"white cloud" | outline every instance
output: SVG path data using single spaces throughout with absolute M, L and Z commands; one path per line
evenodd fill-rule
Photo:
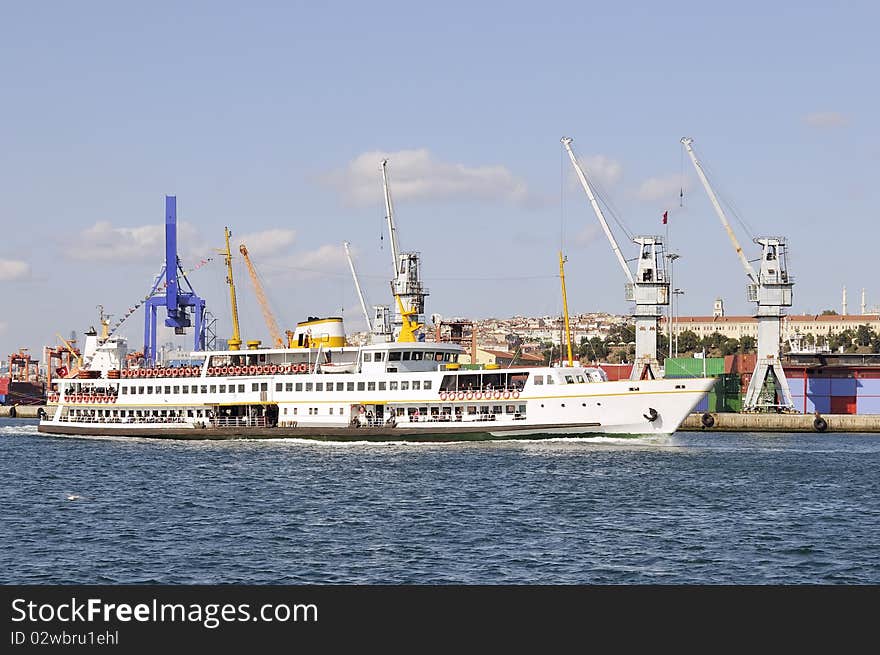
M 640 186 L 637 192 L 637 197 L 642 200 L 647 201 L 664 201 L 668 203 L 673 203 L 677 201 L 683 188 L 685 192 L 688 190 L 688 178 L 682 179 L 681 175 L 677 174 L 670 174 L 670 175 L 651 177 L 644 181 Z
M 23 278 L 29 275 L 30 271 L 30 267 L 28 263 L 18 260 L 10 260 L 0 259 L 0 281 L 9 281 Z
M 620 179 L 622 175 L 622 166 L 619 162 L 601 154 L 597 154 L 578 158 L 578 162 L 588 178 L 591 182 L 596 182 L 606 188 L 616 184 Z
M 234 237 L 233 239 L 236 244 L 242 244 L 246 245 L 249 253 L 259 257 L 262 256 L 268 256 L 277 254 L 293 244 L 296 238 L 296 231 L 291 229 L 276 228 L 253 233 L 246 234 L 240 237 Z
M 95 261 L 164 261 L 165 237 L 165 224 L 156 224 L 134 227 L 115 227 L 108 221 L 100 221 L 82 231 L 66 249 L 67 255 L 72 259 Z M 193 226 L 185 222 L 177 224 L 178 243 L 182 245 L 193 240 L 196 231 Z
M 348 204 L 359 206 L 370 206 L 383 203 L 380 161 L 388 158 L 388 171 L 393 199 L 418 199 L 451 200 L 463 198 L 501 200 L 517 204 L 527 204 L 532 202 L 525 181 L 517 177 L 503 165 L 472 166 L 438 161 L 426 148 L 393 152 L 375 151 L 363 153 L 348 163 L 343 169 L 334 171 L 324 176 L 322 181 L 340 191 Z
M 265 275 L 283 277 L 290 279 L 300 280 L 344 274 L 348 271 L 348 265 L 342 245 L 326 244 L 310 251 L 296 252 L 282 258 L 277 257 L 269 260 L 262 266 L 261 270 Z
M 847 116 L 839 112 L 814 112 L 808 114 L 803 117 L 803 121 L 808 125 L 812 127 L 825 128 L 829 128 L 846 126 L 849 121 Z
M 585 247 L 600 238 L 604 238 L 603 232 L 599 225 L 591 224 L 586 226 L 577 234 L 573 237 L 573 242 L 576 247 Z

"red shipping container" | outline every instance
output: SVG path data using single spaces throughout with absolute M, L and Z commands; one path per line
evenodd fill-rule
M 857 410 L 857 400 L 856 396 L 831 396 L 831 414 L 856 414 Z
M 0 378 L 0 395 L 7 395 L 9 392 L 9 378 Z
M 603 364 L 599 366 L 607 375 L 609 380 L 612 381 L 624 380 L 629 379 L 632 371 L 632 364 Z

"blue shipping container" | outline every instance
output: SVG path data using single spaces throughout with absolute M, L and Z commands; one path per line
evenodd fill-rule
M 857 380 L 857 395 L 874 396 L 880 396 L 880 379 L 871 378 L 869 379 L 861 378 Z
M 854 396 L 857 392 L 857 380 L 854 378 L 831 378 L 831 391 L 830 395 L 835 396 Z
M 831 397 L 826 395 L 808 395 L 806 398 L 806 413 L 813 413 L 817 411 L 821 413 L 831 413 Z
M 807 395 L 830 396 L 831 394 L 831 379 L 827 378 L 807 377 Z
M 793 395 L 792 398 L 793 404 L 793 408 L 797 411 L 802 412 L 806 412 L 806 397 L 802 395 Z
M 858 396 L 856 401 L 857 403 L 857 414 L 862 415 L 880 415 L 880 396 Z
M 702 413 L 709 411 L 709 399 L 708 394 L 701 399 L 693 411 Z

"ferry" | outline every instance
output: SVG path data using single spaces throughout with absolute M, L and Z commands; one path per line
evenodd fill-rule
M 610 382 L 602 369 L 588 366 L 466 367 L 459 360 L 465 349 L 455 342 L 390 341 L 357 346 L 347 345 L 341 317 L 313 318 L 298 324 L 285 348 L 261 347 L 257 341 L 242 349 L 191 352 L 189 362 L 171 366 L 128 366 L 125 339 L 88 334 L 85 351 L 87 366 L 74 377 L 62 378 L 50 396 L 37 430 L 47 434 L 148 437 L 187 439 L 284 438 L 344 441 L 457 441 L 594 437 L 604 435 L 667 435 L 673 433 L 713 385 L 712 378 L 624 380 Z

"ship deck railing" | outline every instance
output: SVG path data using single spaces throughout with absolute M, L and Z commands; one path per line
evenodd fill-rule
M 213 427 L 267 427 L 268 422 L 266 417 L 214 417 L 210 422 Z

